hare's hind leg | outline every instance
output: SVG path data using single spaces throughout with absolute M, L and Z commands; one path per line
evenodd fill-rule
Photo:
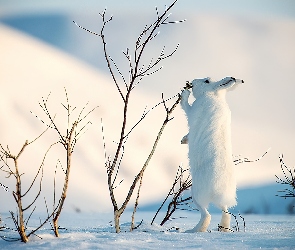
M 185 231 L 188 233 L 199 232 L 206 232 L 211 220 L 211 216 L 208 211 L 205 207 L 200 207 L 202 206 L 197 205 L 197 207 L 201 213 L 201 217 L 199 222 L 193 229 Z
M 219 227 L 219 231 L 225 232 L 229 232 L 230 230 L 230 224 L 231 216 L 229 212 L 228 211 L 227 206 L 223 206 L 222 209 L 222 216 L 221 221 Z

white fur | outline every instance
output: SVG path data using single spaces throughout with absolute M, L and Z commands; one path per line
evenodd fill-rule
M 231 133 L 231 113 L 225 98 L 226 91 L 234 85 L 243 81 L 235 79 L 231 77 L 227 77 L 217 82 L 212 82 L 210 78 L 200 79 L 196 79 L 192 81 L 192 91 L 195 101 L 190 105 L 188 101 L 190 91 L 186 89 L 181 93 L 181 105 L 186 114 L 189 128 L 189 134 L 182 139 L 182 143 L 188 143 L 189 150 L 188 154 L 189 158 L 192 180 L 192 196 L 194 202 L 201 213 L 201 219 L 195 228 L 189 231 L 192 232 L 200 231 L 202 232 L 206 231 L 210 223 L 211 216 L 207 210 L 209 203 L 213 203 L 223 211 L 220 226 L 223 231 L 227 231 L 230 226 L 230 216 L 227 212 L 228 208 L 236 205 L 236 184 L 235 171 L 232 156 Z

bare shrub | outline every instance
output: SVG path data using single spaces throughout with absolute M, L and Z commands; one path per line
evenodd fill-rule
M 50 150 L 55 144 L 55 143 L 50 146 L 45 154 L 41 163 L 38 169 L 34 178 L 26 191 L 22 191 L 22 181 L 23 171 L 19 165 L 19 159 L 24 151 L 27 147 L 38 139 L 43 133 L 34 140 L 30 142 L 26 141 L 23 145 L 19 152 L 15 155 L 11 153 L 8 145 L 5 149 L 0 143 L 0 159 L 4 165 L 0 169 L 7 174 L 7 178 L 14 177 L 16 182 L 15 189 L 12 194 L 17 205 L 17 210 L 16 215 L 13 211 L 9 211 L 17 232 L 21 238 L 9 239 L 3 237 L 1 238 L 8 240 L 20 240 L 25 243 L 29 241 L 29 237 L 37 232 L 42 226 L 46 224 L 53 215 L 53 212 L 46 218 L 42 221 L 38 227 L 28 232 L 27 231 L 27 226 L 30 219 L 36 208 L 35 204 L 37 200 L 40 196 L 42 190 L 42 186 L 44 163 L 47 155 Z M 37 193 L 33 199 L 33 200 L 28 203 L 25 199 L 29 192 L 32 191 L 33 185 L 39 182 L 39 187 Z M 24 214 L 24 212 L 31 211 L 26 220 Z M 26 203 L 28 205 L 23 205 Z
M 128 77 L 124 76 L 115 62 L 110 56 L 107 51 L 107 44 L 104 31 L 107 25 L 112 20 L 112 16 L 108 18 L 105 10 L 100 14 L 102 21 L 102 26 L 99 33 L 94 32 L 80 26 L 74 22 L 77 26 L 101 38 L 105 58 L 110 73 L 114 83 L 123 103 L 123 118 L 119 138 L 113 159 L 106 157 L 105 164 L 107 175 L 109 192 L 114 212 L 115 229 L 118 234 L 120 231 L 120 217 L 126 208 L 135 190 L 136 185 L 139 183 L 139 187 L 132 217 L 131 230 L 134 228 L 134 215 L 136 211 L 143 175 L 156 149 L 158 143 L 165 127 L 171 119 L 170 116 L 176 106 L 180 101 L 180 96 L 176 95 L 177 99 L 171 106 L 171 108 L 167 108 L 166 101 L 162 96 L 162 101 L 156 105 L 163 104 L 166 112 L 166 116 L 152 147 L 152 149 L 140 170 L 131 184 L 123 204 L 119 205 L 114 190 L 116 187 L 115 183 L 121 164 L 124 154 L 124 150 L 128 138 L 138 124 L 142 122 L 146 116 L 152 109 L 144 112 L 140 120 L 128 130 L 127 124 L 128 118 L 128 111 L 130 107 L 130 97 L 135 87 L 142 81 L 144 77 L 154 74 L 160 70 L 159 63 L 173 55 L 176 51 L 179 45 L 170 53 L 166 54 L 164 46 L 157 59 L 151 59 L 148 65 L 144 65 L 143 61 L 143 57 L 146 53 L 146 49 L 153 39 L 155 39 L 159 33 L 159 28 L 167 24 L 173 24 L 185 21 L 169 21 L 169 12 L 178 0 L 174 0 L 161 14 L 156 7 L 156 20 L 150 24 L 146 25 L 135 41 L 135 48 L 133 52 L 128 48 L 123 52 L 124 56 L 127 60 L 129 71 Z
M 72 155 L 77 142 L 84 133 L 87 127 L 92 122 L 88 121 L 85 121 L 89 114 L 93 112 L 97 108 L 90 109 L 90 111 L 86 111 L 88 103 L 78 112 L 76 118 L 71 118 L 75 110 L 76 112 L 76 107 L 71 105 L 70 104 L 68 96 L 66 89 L 65 90 L 66 100 L 66 104 L 61 104 L 66 111 L 67 115 L 66 114 L 67 128 L 64 134 L 54 120 L 55 116 L 54 118 L 49 110 L 48 106 L 48 102 L 50 93 L 46 99 L 42 98 L 42 102 L 38 104 L 42 109 L 46 116 L 49 121 L 49 123 L 46 122 L 38 116 L 35 116 L 43 123 L 49 128 L 53 129 L 57 134 L 59 138 L 58 143 L 62 144 L 66 152 L 66 167 L 63 171 L 65 176 L 61 195 L 56 208 L 55 204 L 56 200 L 55 201 L 56 194 L 55 196 L 56 189 L 54 184 L 54 202 L 53 206 L 54 210 L 53 215 L 53 227 L 55 236 L 59 238 L 59 231 L 58 220 L 62 211 L 67 194 L 68 187 L 72 160 Z

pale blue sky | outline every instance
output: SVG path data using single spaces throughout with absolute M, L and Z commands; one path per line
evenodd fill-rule
M 51 10 L 61 10 L 65 11 L 82 10 L 87 10 L 87 8 L 96 8 L 100 9 L 107 6 L 110 9 L 116 9 L 127 10 L 131 8 L 149 8 L 153 6 L 157 6 L 161 7 L 172 2 L 173 1 L 161 0 L 127 0 L 123 1 L 119 0 L 102 0 L 98 1 L 94 0 L 87 0 L 83 1 L 79 0 L 65 0 L 61 1 L 57 0 L 43 0 L 39 1 L 33 0 L 29 0 L 25 1 L 21 0 L 0 0 L 0 15 L 13 14 L 24 12 Z M 295 0 L 179 0 L 177 7 L 178 10 L 193 11 L 203 11 L 226 12 L 249 15 L 266 15 L 272 17 L 279 16 L 283 16 L 295 18 Z

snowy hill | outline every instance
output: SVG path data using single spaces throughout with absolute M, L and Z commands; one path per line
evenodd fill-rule
M 293 215 L 295 212 L 295 200 L 291 198 L 285 198 L 279 196 L 283 193 L 277 192 L 286 188 L 279 184 L 273 184 L 271 185 L 267 185 L 251 187 L 247 187 L 237 190 L 238 203 L 235 207 L 230 209 L 230 213 L 231 212 L 237 215 L 239 213 L 244 214 L 288 214 Z M 157 202 L 140 205 L 139 208 L 140 211 L 146 211 L 153 212 L 158 210 L 163 201 L 163 199 Z M 220 210 L 211 204 L 209 207 L 209 212 L 215 214 L 220 214 Z M 161 210 L 162 212 L 166 212 L 169 200 L 168 200 Z M 181 211 L 176 211 L 172 217 L 176 217 L 181 215 Z M 181 207 L 188 210 L 196 207 L 192 204 L 190 204 L 190 208 L 185 206 Z M 191 211 L 192 214 L 199 214 L 195 211 Z M 185 197 L 189 196 L 190 194 L 186 192 Z
M 295 41 L 295 21 L 291 19 L 248 19 L 244 17 L 218 15 L 207 13 L 176 15 L 175 18 L 188 18 L 187 22 L 164 31 L 150 50 L 150 55 L 157 55 L 164 43 L 170 51 L 179 41 L 181 46 L 173 58 L 165 62 L 165 68 L 157 75 L 149 79 L 136 89 L 133 101 L 135 105 L 131 113 L 130 126 L 139 120 L 146 104 L 149 108 L 160 101 L 162 91 L 167 97 L 177 93 L 186 81 L 198 77 L 209 76 L 219 78 L 229 75 L 244 79 L 245 84 L 227 97 L 232 111 L 233 141 L 234 153 L 254 160 L 271 147 L 273 148 L 261 161 L 237 166 L 239 188 L 275 183 L 275 174 L 280 174 L 278 155 L 284 152 L 286 164 L 293 166 L 295 161 L 293 150 L 295 120 L 293 95 L 295 86 L 290 79 L 295 79 L 295 58 L 293 46 Z M 62 12 L 58 14 L 46 13 L 48 22 L 43 15 L 30 14 L 20 17 L 3 17 L 2 22 L 36 36 L 40 41 L 1 24 L 0 95 L 0 142 L 4 145 L 9 145 L 12 152 L 17 152 L 26 139 L 32 140 L 44 130 L 44 125 L 29 112 L 31 111 L 45 118 L 37 103 L 51 92 L 49 103 L 61 126 L 66 126 L 65 113 L 60 103 L 65 103 L 64 87 L 66 86 L 71 103 L 80 109 L 89 101 L 89 107 L 100 106 L 89 118 L 93 124 L 79 142 L 74 155 L 72 173 L 66 209 L 79 208 L 83 211 L 94 211 L 109 210 L 110 202 L 107 192 L 100 124 L 100 119 L 103 118 L 108 153 L 112 155 L 120 126 L 118 119 L 121 113 L 120 99 L 106 70 L 99 39 L 82 31 L 72 24 L 72 20 L 97 32 L 99 28 L 97 11 L 87 13 L 83 12 Z M 179 108 L 174 113 L 175 119 L 169 124 L 153 160 L 145 175 L 141 199 L 142 204 L 152 203 L 163 198 L 170 186 L 179 163 L 187 165 L 186 146 L 180 145 L 179 141 L 186 132 L 186 122 L 182 112 Z M 162 120 L 163 111 L 160 106 L 130 138 L 129 149 L 126 153 L 124 165 L 128 167 L 119 178 L 124 180 L 117 192 L 125 193 L 131 180 L 147 156 Z M 138 22 L 134 28 L 125 31 L 121 28 L 133 24 L 134 16 L 117 13 L 109 31 L 110 51 L 119 64 L 123 64 L 118 53 L 133 42 L 135 36 L 149 18 L 149 13 L 142 13 L 142 23 Z M 25 177 L 32 177 L 48 146 L 57 139 L 53 131 L 49 131 L 30 148 L 23 159 Z M 43 188 L 47 196 L 52 195 L 53 178 L 52 173 L 58 159 L 65 159 L 62 147 L 56 147 L 50 154 L 46 163 L 47 173 Z M 12 204 L 12 198 L 0 189 L 0 197 L 9 200 L 0 208 L 6 211 Z M 0 182 L 12 188 L 13 182 L 1 175 Z M 239 198 L 239 203 L 248 202 L 254 197 L 246 195 L 244 199 Z M 250 194 L 260 197 L 255 189 Z M 51 25 L 51 29 L 46 29 L 47 25 Z M 37 29 L 35 23 L 41 25 Z M 60 181 L 63 174 L 59 173 Z

